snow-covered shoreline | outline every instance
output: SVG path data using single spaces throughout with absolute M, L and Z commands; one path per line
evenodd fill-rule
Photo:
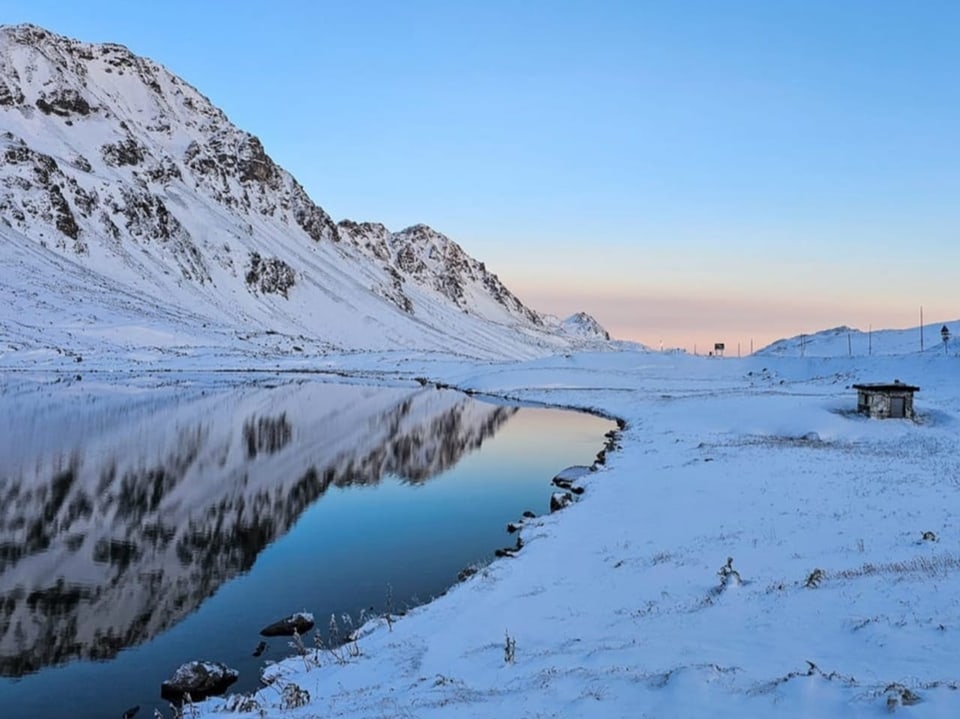
M 419 355 L 355 355 L 329 359 L 330 370 L 387 381 L 424 377 L 476 393 L 596 411 L 626 420 L 618 451 L 584 481 L 586 492 L 576 506 L 528 522 L 522 531 L 525 546 L 516 558 L 501 559 L 438 599 L 396 621 L 367 624 L 357 642 L 358 656 L 320 652 L 316 663 L 295 657 L 270 669 L 276 683 L 259 691 L 250 704 L 271 717 L 711 716 L 876 716 L 894 709 L 918 716 L 955 716 L 960 708 L 960 660 L 953 651 L 960 628 L 960 536 L 952 494 L 960 480 L 956 358 L 933 354 L 878 357 L 712 359 L 615 351 L 567 355 L 514 363 L 476 362 Z M 853 382 L 896 378 L 919 383 L 918 422 L 869 420 L 853 414 Z M 730 558 L 742 581 L 722 585 L 718 572 Z M 204 716 L 222 716 L 222 698 L 198 706 Z M 505 660 L 507 640 L 516 643 L 511 662 Z

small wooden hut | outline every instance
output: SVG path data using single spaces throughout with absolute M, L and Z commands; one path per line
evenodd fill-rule
M 919 391 L 919 387 L 905 384 L 895 379 L 893 383 L 878 383 L 854 384 L 853 388 L 858 391 L 857 411 L 874 418 L 884 419 L 893 418 L 914 418 L 914 412 L 913 393 Z

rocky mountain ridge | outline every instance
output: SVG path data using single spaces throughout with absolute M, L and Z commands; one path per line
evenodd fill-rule
M 334 222 L 293 177 L 273 162 L 257 137 L 235 127 L 203 94 L 159 65 L 115 44 L 91 44 L 65 38 L 30 24 L 0 27 L 0 251 L 17 258 L 27 272 L 47 272 L 50 262 L 89 273 L 91 284 L 108 285 L 143 297 L 167 317 L 160 329 L 190 339 L 201 327 L 235 336 L 238 327 L 320 340 L 324 347 L 358 349 L 416 348 L 452 351 L 477 356 L 530 356 L 569 348 L 572 339 L 555 320 L 526 307 L 494 274 L 449 238 L 422 224 L 393 233 L 379 223 Z M 107 322 L 130 329 L 128 336 L 144 328 L 143 315 L 117 306 L 113 293 L 93 292 L 87 297 L 89 326 Z M 41 326 L 57 325 L 58 311 L 79 298 L 42 297 L 51 307 L 50 316 L 0 318 L 0 327 L 30 338 Z M 13 282 L 2 283 L 11 307 L 24 302 Z M 41 247 L 44 263 L 34 262 L 29 242 Z M 169 317 L 183 317 L 171 328 Z

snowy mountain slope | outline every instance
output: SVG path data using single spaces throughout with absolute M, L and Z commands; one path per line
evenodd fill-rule
M 960 345 L 960 319 L 944 323 L 938 322 L 918 327 L 902 329 L 888 329 L 864 331 L 844 326 L 824 330 L 811 334 L 778 340 L 756 352 L 757 356 L 792 356 L 825 357 L 882 355 L 894 356 L 920 352 L 922 332 L 924 353 L 956 354 Z M 942 342 L 941 329 L 946 326 L 949 334 L 947 346 Z
M 68 296 L 55 291 L 37 298 L 52 305 L 83 302 L 94 316 L 100 304 L 112 308 L 116 288 L 140 297 L 164 319 L 155 330 L 180 335 L 188 345 L 204 324 L 224 330 L 258 330 L 314 338 L 329 346 L 365 349 L 415 348 L 438 349 L 482 357 L 532 356 L 570 347 L 571 340 L 551 321 L 523 305 L 495 276 L 450 239 L 421 224 L 396 233 L 373 223 L 335 222 L 308 197 L 297 181 L 269 158 L 257 138 L 237 128 L 195 89 L 152 61 L 134 55 L 121 45 L 81 43 L 26 24 L 0 30 L 0 241 L 18 246 L 20 271 L 28 277 L 81 271 L 91 286 Z M 21 344 L 44 344 L 47 327 L 65 333 L 54 318 L 17 317 L 3 310 L 0 329 L 19 335 Z M 30 304 L 4 269 L 2 288 L 9 306 Z M 43 252 L 23 252 L 23 237 L 35 243 Z M 131 307 L 125 322 L 132 327 L 141 310 Z
M 429 480 L 493 435 L 516 409 L 477 402 L 453 391 L 304 383 L 226 393 L 178 390 L 179 397 L 159 399 L 147 391 L 137 403 L 135 386 L 116 393 L 116 399 L 89 403 L 89 396 L 60 384 L 41 394 L 12 387 L 2 396 L 3 421 L 0 450 L 0 676 L 17 676 L 74 658 L 106 658 L 150 638 L 181 620 L 229 579 L 248 569 L 264 547 L 287 532 L 303 511 L 332 487 L 378 483 L 388 473 L 414 483 Z

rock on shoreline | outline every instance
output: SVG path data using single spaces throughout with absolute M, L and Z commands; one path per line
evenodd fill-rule
M 161 697 L 170 701 L 181 702 L 186 694 L 190 695 L 191 700 L 199 700 L 222 693 L 239 678 L 239 672 L 219 662 L 199 661 L 192 661 L 181 665 L 176 671 L 172 677 L 161 684 Z
M 261 636 L 292 636 L 295 632 L 301 635 L 311 630 L 314 626 L 314 617 L 311 613 L 305 612 L 298 612 L 267 626 L 260 630 Z

